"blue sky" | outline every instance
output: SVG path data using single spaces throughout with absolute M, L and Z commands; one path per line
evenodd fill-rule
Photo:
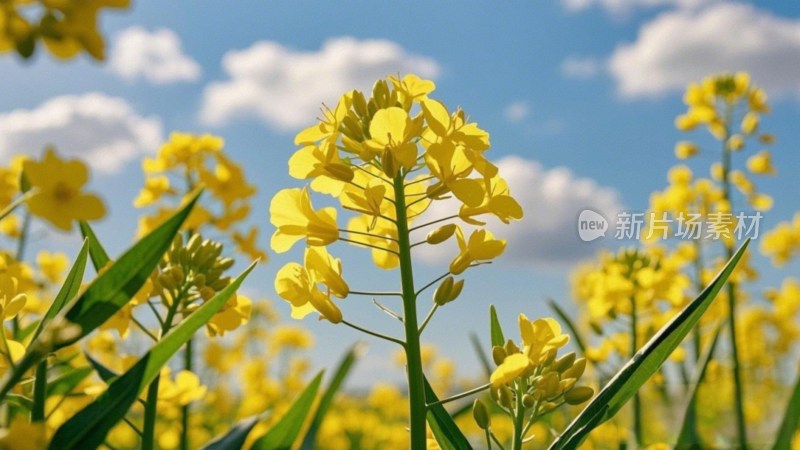
M 531 317 L 548 314 L 543 301 L 552 297 L 570 305 L 567 274 L 576 261 L 616 242 L 606 239 L 589 245 L 577 241 L 574 219 L 580 207 L 646 209 L 649 193 L 665 186 L 667 169 L 674 164 L 673 145 L 686 137 L 673 128 L 673 118 L 683 111 L 681 86 L 706 74 L 724 70 L 749 70 L 770 95 L 774 112 L 763 120 L 763 129 L 778 135 L 772 154 L 780 176 L 758 181 L 759 189 L 775 197 L 775 205 L 762 222 L 764 229 L 791 217 L 798 206 L 800 154 L 797 150 L 800 97 L 800 3 L 783 1 L 729 2 L 710 0 L 572 0 L 537 2 L 360 2 L 254 1 L 223 2 L 187 1 L 136 1 L 131 11 L 105 13 L 102 20 L 112 59 L 105 66 L 85 59 L 57 64 L 41 53 L 28 63 L 6 55 L 0 62 L 4 85 L 0 106 L 0 157 L 5 162 L 14 151 L 39 152 L 42 136 L 64 143 L 63 151 L 98 163 L 91 186 L 106 198 L 112 215 L 96 227 L 110 249 L 122 251 L 134 233 L 137 214 L 131 204 L 143 179 L 135 157 L 153 152 L 171 130 L 210 132 L 224 136 L 228 153 L 245 165 L 248 176 L 260 188 L 251 221 L 262 226 L 262 245 L 268 245 L 268 201 L 279 188 L 302 185 L 285 172 L 294 133 L 312 122 L 285 117 L 302 117 L 308 106 L 335 100 L 330 89 L 362 86 L 365 75 L 387 67 L 386 74 L 418 68 L 431 74 L 438 85 L 434 95 L 452 107 L 460 105 L 493 136 L 490 156 L 520 170 L 520 188 L 530 194 L 526 221 L 512 232 L 515 255 L 469 274 L 463 298 L 438 312 L 426 337 L 468 372 L 478 367 L 466 338 L 471 330 L 486 336 L 488 304 L 495 303 L 509 327 L 519 311 Z M 314 355 L 321 364 L 331 364 L 348 344 L 359 337 L 351 330 L 306 318 L 305 323 L 318 337 Z M 393 274 L 375 274 L 362 255 L 344 251 L 345 274 L 354 288 L 361 281 L 396 284 Z M 301 254 L 275 255 L 248 280 L 248 290 L 277 300 L 271 285 L 275 270 Z M 361 298 L 348 298 L 344 312 L 355 321 L 398 332 L 400 328 Z M 383 376 L 403 377 L 385 361 L 390 347 L 374 344 L 357 377 L 362 382 Z M 219 85 L 235 92 L 248 82 L 257 82 L 261 97 L 216 100 L 208 93 Z M 75 248 L 76 238 L 49 235 L 36 241 L 35 247 Z M 437 276 L 444 265 L 428 262 L 417 265 L 418 279 Z M 797 263 L 783 271 L 766 273 L 765 283 L 777 284 L 784 274 L 797 272 Z M 225 61 L 238 60 L 241 67 L 254 64 L 258 70 L 233 75 Z M 709 150 L 690 164 L 699 171 L 706 169 L 714 156 Z M 333 41 L 352 52 L 340 58 L 327 47 Z M 387 53 L 375 56 L 366 45 L 376 39 Z M 29 118 L 30 130 L 13 123 L 13 113 Z M 83 106 L 104 104 L 103 113 L 81 113 Z M 694 134 L 701 145 L 714 145 L 703 133 Z M 274 60 L 264 60 L 269 51 L 280 56 Z M 288 316 L 288 307 L 278 300 L 280 309 Z M 337 61 L 354 61 L 344 69 Z

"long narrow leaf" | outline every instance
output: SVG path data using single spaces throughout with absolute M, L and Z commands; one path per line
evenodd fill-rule
M 505 340 L 501 326 L 494 305 L 490 305 L 490 328 L 491 340 L 492 346 L 502 346 L 505 344 Z
M 104 382 L 109 383 L 119 376 L 118 374 L 112 371 L 98 361 L 87 354 L 85 354 L 85 357 L 90 364 L 94 370 L 98 375 Z
M 475 333 L 470 333 L 470 340 L 473 346 L 473 348 L 480 362 L 485 374 L 487 378 L 491 375 L 492 371 L 492 367 L 489 359 L 484 350 L 479 338 Z
M 707 371 L 708 366 L 713 357 L 721 330 L 719 326 L 714 333 L 712 341 L 701 355 L 696 364 L 696 372 L 691 386 L 691 390 L 684 416 L 684 420 L 678 438 L 675 449 L 681 449 L 696 448 L 701 447 L 700 437 L 697 429 L 695 408 L 698 391 Z
M 290 450 L 294 442 L 298 440 L 304 424 L 313 406 L 324 372 L 320 372 L 297 398 L 283 417 L 263 436 L 256 440 L 252 447 L 252 450 Z
M 586 348 L 585 341 L 577 328 L 570 318 L 566 313 L 554 300 L 550 299 L 548 303 L 551 308 L 561 320 L 568 328 L 573 337 L 573 340 L 582 354 L 585 355 Z
M 80 367 L 69 371 L 48 382 L 46 390 L 47 397 L 55 395 L 67 395 L 94 371 L 91 367 Z
M 341 387 L 362 352 L 363 344 L 357 343 L 348 350 L 334 373 L 334 375 L 322 396 L 313 418 L 309 429 L 305 437 L 301 446 L 301 450 L 313 450 L 315 447 L 316 435 L 333 401 L 335 395 Z
M 259 416 L 254 416 L 242 420 L 224 434 L 214 439 L 203 447 L 202 450 L 240 450 L 246 441 L 247 437 L 259 420 Z
M 89 252 L 93 265 L 98 272 L 110 262 L 110 258 L 98 239 L 93 230 L 87 222 L 82 221 L 80 224 L 80 231 L 84 238 L 88 240 L 89 246 Z
M 457 426 L 450 415 L 442 404 L 436 404 L 428 409 L 427 420 L 436 441 L 443 450 L 472 450 L 470 443 Z M 439 400 L 426 378 L 425 379 L 425 398 L 428 403 L 434 403 Z
M 55 317 L 69 301 L 77 295 L 82 283 L 86 267 L 88 243 L 85 239 L 77 256 L 60 289 L 52 303 L 39 323 L 33 334 L 32 340 L 39 336 L 45 325 Z
M 53 437 L 50 448 L 67 450 L 96 447 L 103 443 L 107 434 L 124 416 L 143 390 L 155 379 L 161 369 L 180 348 L 225 305 L 228 300 L 236 291 L 255 265 L 255 262 L 229 285 L 195 311 L 167 334 L 156 344 L 128 371 L 110 383 L 107 390 L 93 402 L 76 414 L 59 428 Z
M 81 327 L 81 334 L 70 343 L 75 342 L 102 324 L 131 299 L 144 284 L 170 246 L 175 236 L 190 213 L 200 194 L 199 190 L 181 210 L 141 240 L 98 276 L 82 295 L 66 309 L 65 318 Z
M 774 450 L 790 450 L 792 445 L 792 441 L 795 434 L 800 428 L 800 369 L 797 380 L 794 387 L 793 393 L 787 405 L 786 410 L 779 429 L 776 436 L 776 440 L 772 448 Z
M 551 450 L 571 449 L 581 442 L 592 429 L 614 416 L 644 383 L 657 371 L 670 355 L 680 344 L 683 339 L 694 327 L 708 308 L 729 277 L 747 247 L 750 240 L 746 240 L 736 253 L 717 276 L 696 299 L 691 302 L 668 323 L 659 330 L 608 383 L 601 391 L 550 446 Z

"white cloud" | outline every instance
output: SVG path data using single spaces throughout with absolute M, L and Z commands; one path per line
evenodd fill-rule
M 506 106 L 504 110 L 504 115 L 508 121 L 513 122 L 519 122 L 523 120 L 529 116 L 530 112 L 530 107 L 526 102 L 522 101 L 517 101 Z
M 569 10 L 575 12 L 582 11 L 594 6 L 598 6 L 617 16 L 622 16 L 627 15 L 634 10 L 639 9 L 663 7 L 669 7 L 685 9 L 693 9 L 719 0 L 562 0 L 562 4 Z
M 78 96 L 62 96 L 51 99 L 31 110 L 20 109 L 0 114 L 0 160 L 7 162 L 14 154 L 25 153 L 38 156 L 46 145 L 54 145 L 60 153 L 82 158 L 96 170 L 107 173 L 115 172 L 126 162 L 146 152 L 154 151 L 161 142 L 163 133 L 161 121 L 153 117 L 141 117 L 124 99 L 111 97 L 98 93 L 89 93 Z
M 162 28 L 151 32 L 141 27 L 135 26 L 121 31 L 116 38 L 109 65 L 111 71 L 128 80 L 145 79 L 151 83 L 160 84 L 197 80 L 201 74 L 201 66 L 189 56 L 183 53 L 180 39 L 176 33 L 171 30 Z
M 561 72 L 568 78 L 581 79 L 587 79 L 592 78 L 598 74 L 602 68 L 602 62 L 596 58 L 592 57 L 586 57 L 568 56 L 562 63 L 560 67 Z
M 622 210 L 620 196 L 614 189 L 600 186 L 592 179 L 578 177 L 565 167 L 545 169 L 537 162 L 514 156 L 501 158 L 497 163 L 501 174 L 508 182 L 512 195 L 522 206 L 524 213 L 523 220 L 506 225 L 496 220 L 487 220 L 489 229 L 497 236 L 508 240 L 508 245 L 501 260 L 540 267 L 550 267 L 570 264 L 594 254 L 601 242 L 612 237 L 617 213 Z M 609 230 L 604 239 L 589 243 L 581 241 L 577 232 L 577 217 L 586 207 L 598 212 L 609 220 Z M 444 250 L 423 245 L 418 252 L 425 261 L 438 263 L 449 261 L 455 254 L 455 249 Z M 449 216 L 457 206 L 455 202 L 435 202 L 426 213 L 426 219 Z
M 635 42 L 617 48 L 609 61 L 609 71 L 616 80 L 619 93 L 626 97 L 659 95 L 665 92 L 682 90 L 688 82 L 699 80 L 704 76 L 714 72 L 746 70 L 752 74 L 754 81 L 772 93 L 779 94 L 800 92 L 800 20 L 777 17 L 747 4 L 723 3 L 698 12 L 678 11 L 664 13 L 642 27 Z
M 319 51 L 306 52 L 293 50 L 275 42 L 261 41 L 244 50 L 227 52 L 223 58 L 222 65 L 230 79 L 209 84 L 205 90 L 200 119 L 209 124 L 222 125 L 235 118 L 256 117 L 277 128 L 287 130 L 309 124 L 317 116 L 322 102 L 328 104 L 335 103 L 341 94 L 351 89 L 370 89 L 375 80 L 391 74 L 414 72 L 423 77 L 434 78 L 441 72 L 438 63 L 430 58 L 409 53 L 396 43 L 385 40 L 359 40 L 348 36 L 327 40 Z

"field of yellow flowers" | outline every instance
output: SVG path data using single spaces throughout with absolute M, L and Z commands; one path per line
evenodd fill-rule
M 0 232 L 15 244 L 0 251 L 0 449 L 402 449 L 592 449 L 747 448 L 800 449 L 800 380 L 796 380 L 800 281 L 791 277 L 754 299 L 745 287 L 759 277 L 749 258 L 759 250 L 780 266 L 800 253 L 800 215 L 766 233 L 756 246 L 736 237 L 743 218 L 732 216 L 734 202 L 766 212 L 773 199 L 755 186 L 759 177 L 776 176 L 768 148 L 775 138 L 761 122 L 770 111 L 767 95 L 746 72 L 711 74 L 685 88 L 686 110 L 674 122 L 688 137 L 675 145 L 676 165 L 669 169 L 665 189 L 651 193 L 648 217 L 691 216 L 714 224 L 722 240 L 658 240 L 664 226 L 651 219 L 640 245 L 601 253 L 572 272 L 576 315 L 560 301 L 551 301 L 552 317 L 528 317 L 519 310 L 518 323 L 500 323 L 495 305 L 484 304 L 491 342 L 471 341 L 485 371 L 479 375 L 459 374 L 445 352 L 425 343 L 425 328 L 480 277 L 478 268 L 501 257 L 509 243 L 493 234 L 525 214 L 491 157 L 489 134 L 464 111 L 437 100 L 435 83 L 413 74 L 397 74 L 375 81 L 372 91 L 344 91 L 335 105 L 324 106 L 319 120 L 296 133 L 293 153 L 287 151 L 288 172 L 297 181 L 274 194 L 269 205 L 270 223 L 245 226 L 256 190 L 218 135 L 174 132 L 153 157 L 141 161 L 144 184 L 132 205 L 140 211 L 137 237 L 123 254 L 109 255 L 91 225 L 107 215 L 106 199 L 87 187 L 91 176 L 85 162 L 60 155 L 57 141 L 37 157 L 19 156 L 0 169 Z M 95 26 L 99 10 L 128 7 L 127 0 L 81 1 L 0 2 L 0 50 L 27 57 L 40 51 L 65 60 L 84 52 L 101 61 L 105 42 Z M 406 375 L 403 386 L 377 380 L 367 393 L 340 389 L 362 354 L 361 344 L 354 345 L 335 366 L 315 374 L 305 351 L 315 343 L 301 320 L 318 319 L 352 330 L 354 335 L 395 344 L 397 369 Z M 254 266 L 294 247 L 304 248 L 303 259 L 281 266 L 274 280 L 275 301 L 291 304 L 291 318 L 279 317 L 272 300 L 247 297 L 241 290 Z M 348 245 L 371 256 L 375 270 L 395 275 L 398 291 L 365 289 L 339 254 Z M 84 241 L 77 254 L 26 251 L 33 220 L 65 233 L 79 233 Z M 455 241 L 457 250 L 439 276 L 429 280 L 414 272 L 415 248 Z M 342 301 L 361 301 L 398 321 L 401 336 L 354 321 L 339 309 Z M 440 201 L 458 202 L 454 214 L 431 218 L 425 211 Z M 709 132 L 718 148 L 703 148 L 689 140 Z M 40 3 L 41 17 L 21 11 L 31 3 Z M 269 249 L 259 247 L 258 235 L 271 235 Z M 235 261 L 251 264 L 241 273 L 234 272 Z

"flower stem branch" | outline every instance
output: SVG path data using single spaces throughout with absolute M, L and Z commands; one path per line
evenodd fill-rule
M 434 303 L 433 307 L 432 307 L 428 313 L 420 326 L 418 334 L 421 335 L 431 319 L 437 310 L 439 306 L 438 304 Z
M 415 293 L 415 297 L 416 297 L 424 291 L 440 281 L 445 278 L 451 274 L 452 273 L 448 271 L 448 272 L 440 276 L 428 283 L 420 289 Z
M 444 404 L 463 398 L 468 397 L 488 389 L 492 386 L 488 383 L 472 389 L 438 401 L 428 404 L 428 408 L 432 407 L 437 405 Z
M 375 245 L 356 241 L 345 238 L 339 237 L 339 241 L 347 242 L 359 246 L 363 246 L 383 251 L 397 255 L 399 255 L 399 253 L 393 250 Z
M 376 332 L 354 324 L 343 319 L 341 323 L 352 328 L 375 337 L 395 343 L 403 347 L 406 345 L 403 341 L 393 337 Z
M 370 291 L 363 291 L 349 290 L 349 294 L 368 296 L 372 297 L 379 296 L 395 296 L 402 297 L 402 293 L 398 292 L 392 292 Z
M 412 227 L 409 231 L 412 232 L 419 229 L 432 225 L 445 221 L 453 219 L 458 217 L 458 215 L 452 215 L 446 217 L 429 222 Z
M 381 239 L 397 242 L 397 239 L 387 236 L 378 235 L 371 233 L 352 230 L 346 229 L 338 229 L 338 231 L 343 232 L 360 235 Z

